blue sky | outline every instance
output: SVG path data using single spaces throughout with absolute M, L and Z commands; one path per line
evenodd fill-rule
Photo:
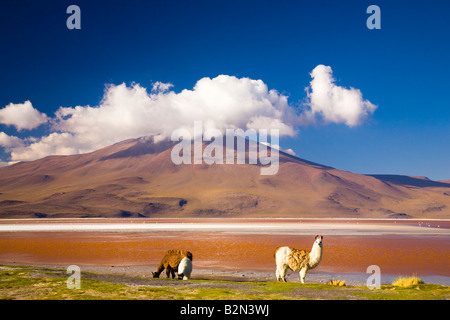
M 349 1 L 255 1 L 251 0 L 167 1 L 18 1 L 7 0 L 0 3 L 0 107 L 31 101 L 33 107 L 51 118 L 60 107 L 95 106 L 100 104 L 107 84 L 137 84 L 148 89 L 157 81 L 173 84 L 172 90 L 177 93 L 185 89 L 191 90 L 203 77 L 214 78 L 221 74 L 262 80 L 268 87 L 288 97 L 289 104 L 296 109 L 307 97 L 305 89 L 310 85 L 312 69 L 321 64 L 331 67 L 338 86 L 357 88 L 377 109 L 358 126 L 350 127 L 342 123 L 320 124 L 297 127 L 297 136 L 281 138 L 280 146 L 291 149 L 301 158 L 357 173 L 422 175 L 437 180 L 450 180 L 450 113 L 449 76 L 450 24 L 448 20 L 450 3 L 442 1 Z M 0 132 L 23 139 L 49 135 L 49 124 L 30 130 L 19 130 L 12 125 L 0 124 Z M 69 30 L 66 26 L 66 8 L 73 3 L 81 8 L 81 30 Z M 377 4 L 381 10 L 381 30 L 369 30 L 366 26 L 367 6 Z M 2 161 L 10 160 L 8 150 L 0 148 Z

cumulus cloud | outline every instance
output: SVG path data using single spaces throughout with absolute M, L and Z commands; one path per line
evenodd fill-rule
M 49 134 L 38 138 L 31 137 L 22 139 L 0 132 L 0 144 L 11 156 L 12 161 L 34 160 L 49 155 L 64 155 L 90 152 L 123 140 L 158 134 L 160 139 L 169 138 L 175 129 L 187 129 L 194 136 L 193 127 L 195 121 L 203 121 L 203 132 L 209 129 L 217 129 L 224 133 L 228 129 L 278 129 L 280 136 L 295 136 L 299 126 L 315 122 L 319 115 L 326 122 L 335 122 L 353 126 L 361 124 L 365 117 L 374 112 L 376 106 L 363 98 L 360 90 L 352 88 L 348 89 L 336 85 L 330 67 L 319 65 L 311 73 L 312 80 L 307 90 L 307 107 L 302 114 L 298 114 L 299 109 L 288 103 L 288 97 L 267 86 L 263 81 L 224 75 L 213 78 L 206 77 L 199 80 L 193 89 L 185 89 L 178 93 L 172 90 L 173 85 L 169 83 L 155 82 L 150 91 L 136 83 L 131 84 L 107 85 L 101 102 L 96 106 L 60 107 L 51 119 L 33 108 L 29 100 L 22 104 L 11 104 L 0 110 L 0 123 L 13 125 L 19 130 L 32 129 L 46 122 L 51 124 Z M 289 149 L 285 151 L 294 154 L 293 150 Z
M 153 93 L 158 92 L 163 93 L 169 91 L 172 86 L 173 88 L 173 84 L 169 83 L 163 83 L 158 81 L 154 83 L 152 87 L 152 91 Z
M 287 135 L 292 137 L 295 133 L 295 110 L 287 103 L 287 97 L 273 89 L 269 90 L 266 84 L 261 80 L 254 80 L 247 78 L 237 78 L 233 76 L 221 75 L 213 79 L 204 78 L 198 81 L 193 90 L 184 90 L 178 94 L 171 93 L 160 99 L 163 105 L 169 106 L 177 117 L 175 121 L 176 128 L 191 124 L 195 120 L 202 120 L 207 129 L 216 128 L 224 132 L 227 128 L 258 129 L 280 129 L 280 136 Z M 173 129 L 171 124 L 168 132 L 163 128 L 164 134 L 169 135 Z
M 204 130 L 215 128 L 225 133 L 225 129 L 280 129 L 280 136 L 294 136 L 297 116 L 294 108 L 288 104 L 287 97 L 268 87 L 263 81 L 224 75 L 200 79 L 192 90 L 185 89 L 178 93 L 170 90 L 173 85 L 156 82 L 149 93 L 147 89 L 137 84 L 128 85 L 124 84 L 107 86 L 102 100 L 99 105 L 94 107 L 88 106 L 62 107 L 57 110 L 52 121 L 52 133 L 35 141 L 31 141 L 25 146 L 19 146 L 11 152 L 11 160 L 30 160 L 53 154 L 68 154 L 89 152 L 126 139 L 158 134 L 163 138 L 169 138 L 175 129 L 184 128 L 192 132 L 194 121 L 203 121 Z
M 12 125 L 16 127 L 16 129 L 20 131 L 25 129 L 30 130 L 36 128 L 41 125 L 47 122 L 48 118 L 46 114 L 40 112 L 32 106 L 31 101 L 26 101 L 21 104 L 17 104 L 11 103 L 0 110 L 0 123 L 8 125 Z
M 60 133 L 54 132 L 47 136 L 37 139 L 30 138 L 25 140 L 23 144 L 10 149 L 11 159 L 13 161 L 22 161 L 39 159 L 49 155 L 65 155 L 83 153 L 91 151 L 91 146 L 84 146 L 82 141 L 79 141 L 76 137 L 69 133 L 65 132 Z
M 16 148 L 24 146 L 23 140 L 19 138 L 14 136 L 10 136 L 3 132 L 0 132 L 0 146 L 4 147 L 7 151 Z
M 318 115 L 327 123 L 343 123 L 350 127 L 358 126 L 371 114 L 376 110 L 377 106 L 368 101 L 363 99 L 360 89 L 350 88 L 349 89 L 336 85 L 331 67 L 323 65 L 318 65 L 311 73 L 312 80 L 307 91 L 307 109 L 302 116 L 304 123 L 315 122 Z

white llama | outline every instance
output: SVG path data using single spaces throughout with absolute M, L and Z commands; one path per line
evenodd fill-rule
M 276 249 L 274 254 L 276 263 L 276 276 L 278 281 L 282 281 L 286 282 L 285 276 L 288 268 L 295 272 L 299 270 L 299 274 L 301 283 L 304 283 L 305 278 L 307 271 L 316 267 L 320 263 L 322 256 L 322 244 L 323 236 L 316 235 L 315 240 L 311 252 L 306 251 L 288 247 L 280 247 Z
M 182 259 L 178 267 L 178 278 L 181 279 L 186 280 L 190 279 L 191 274 L 192 270 L 192 260 L 186 257 Z

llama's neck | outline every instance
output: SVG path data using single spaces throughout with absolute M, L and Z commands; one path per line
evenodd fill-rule
M 322 246 L 316 243 L 314 243 L 314 244 L 311 251 L 309 255 L 309 261 L 308 265 L 310 269 L 314 268 L 318 265 L 321 260 L 322 254 Z

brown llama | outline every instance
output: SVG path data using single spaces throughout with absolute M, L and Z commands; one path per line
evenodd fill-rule
M 174 280 L 176 271 L 178 274 L 178 267 L 183 258 L 188 257 L 192 262 L 192 253 L 188 251 L 184 250 L 169 250 L 163 258 L 156 271 L 152 272 L 153 278 L 158 278 L 163 270 L 166 269 L 167 278 L 170 278 L 170 274 Z

